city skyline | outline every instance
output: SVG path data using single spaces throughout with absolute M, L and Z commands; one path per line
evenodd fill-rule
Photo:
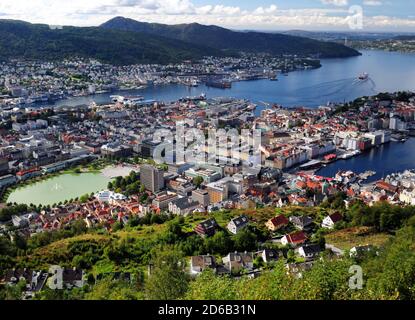
M 154 22 L 170 24 L 188 23 L 197 22 L 203 24 L 211 24 L 233 29 L 246 30 L 261 30 L 274 31 L 294 29 L 332 31 L 401 32 L 406 31 L 415 33 L 415 19 L 413 14 L 415 7 L 415 1 L 355 0 L 310 0 L 294 1 L 276 0 L 244 1 L 226 0 L 222 1 L 212 0 L 101 0 L 87 1 L 75 0 L 68 3 L 55 0 L 42 0 L 29 2 L 21 0 L 10 1 L 6 0 L 0 3 L 0 19 L 11 19 L 22 20 L 34 23 L 44 23 L 54 25 L 94 26 L 101 24 L 116 16 L 122 16 L 146 22 Z M 363 11 L 363 27 L 357 30 L 350 28 L 350 20 L 358 12 L 360 7 Z

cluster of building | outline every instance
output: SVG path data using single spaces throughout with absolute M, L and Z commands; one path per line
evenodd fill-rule
M 271 264 L 281 260 L 286 262 L 287 272 L 295 274 L 297 276 L 301 276 L 301 271 L 306 268 L 311 267 L 314 262 L 326 248 L 316 243 L 310 241 L 312 235 L 314 234 L 318 227 L 315 221 L 310 216 L 292 216 L 288 218 L 285 215 L 281 214 L 272 218 L 265 223 L 265 227 L 270 231 L 271 237 L 269 241 L 283 245 L 278 249 L 265 248 L 255 252 L 232 252 L 218 260 L 216 256 L 206 255 L 192 256 L 190 259 L 190 274 L 197 275 L 209 268 L 219 275 L 227 274 L 237 276 L 244 274 L 253 277 L 261 273 L 263 265 Z M 202 222 L 195 227 L 194 232 L 202 237 L 212 237 L 219 228 L 214 218 L 211 218 Z M 241 215 L 230 220 L 226 228 L 230 234 L 236 234 L 254 222 L 249 220 L 247 216 Z M 338 213 L 334 213 L 325 217 L 321 223 L 321 227 L 330 229 L 334 228 L 335 224 L 343 220 L 343 217 Z M 302 260 L 300 263 L 288 262 L 287 257 L 287 248 L 293 250 L 296 257 Z
M 287 109 L 275 105 L 255 114 L 255 105 L 245 99 L 190 97 L 167 103 L 153 101 L 131 104 L 122 99 L 108 105 L 87 105 L 78 107 L 5 109 L 1 110 L 1 120 L 4 128 L 0 133 L 0 188 L 4 189 L 23 180 L 58 171 L 75 164 L 87 163 L 101 157 L 122 159 L 136 157 L 157 161 L 156 155 L 164 154 L 164 168 L 151 164 L 142 164 L 136 167 L 138 179 L 145 190 L 129 196 L 111 191 L 102 191 L 84 203 L 76 202 L 12 217 L 11 223 L 17 231 L 27 238 L 37 233 L 60 229 L 81 218 L 89 228 L 99 226 L 111 230 L 116 222 L 127 224 L 132 217 L 164 212 L 184 216 L 196 213 L 214 212 L 223 209 L 251 209 L 262 206 L 282 207 L 287 205 L 315 206 L 341 191 L 347 194 L 346 205 L 357 198 L 370 205 L 382 200 L 400 204 L 415 204 L 415 179 L 412 171 L 391 175 L 373 184 L 364 183 L 365 176 L 349 172 L 339 172 L 333 177 L 321 177 L 316 170 L 323 164 L 342 158 L 348 158 L 385 143 L 400 143 L 412 134 L 415 123 L 415 100 L 413 96 L 406 102 L 398 101 L 392 94 L 390 99 L 368 98 L 356 109 L 348 108 L 340 112 L 338 106 L 330 105 L 312 109 L 297 108 Z M 176 151 L 179 125 L 186 130 L 197 129 L 206 134 L 211 130 L 246 129 L 261 131 L 260 143 L 256 150 L 246 142 L 253 137 L 249 134 L 240 136 L 238 144 L 239 158 L 234 158 L 226 141 L 215 156 L 219 161 L 193 161 L 186 152 L 184 159 L 177 161 L 178 152 L 168 152 L 171 148 Z M 306 259 L 304 267 L 308 267 L 318 251 L 309 241 L 315 229 L 309 227 L 317 223 L 308 217 L 292 217 L 276 216 L 265 225 L 274 236 L 271 240 L 295 248 L 299 256 Z M 196 257 L 191 263 L 196 273 L 207 266 L 217 268 L 220 273 L 234 273 L 239 267 L 255 273 L 252 262 L 259 255 L 265 261 L 281 257 L 281 253 L 264 251 L 254 253 L 231 253 L 219 263 L 212 257 Z M 195 232 L 203 236 L 211 236 L 218 226 L 213 220 L 207 220 L 196 227 Z M 234 235 L 249 222 L 247 218 L 239 217 L 229 222 L 228 231 Z M 333 214 L 318 222 L 321 228 L 331 228 L 343 218 L 338 214 Z M 260 166 L 255 171 L 245 167 L 243 163 L 252 158 L 252 152 L 259 153 Z M 2 231 L 11 236 L 15 235 L 2 226 Z M 170 133 L 160 137 L 160 130 Z M 206 152 L 205 145 L 197 149 Z
M 81 288 L 85 286 L 88 282 L 92 282 L 91 280 L 87 278 L 87 274 L 84 270 L 77 268 L 64 268 L 57 265 L 52 265 L 48 271 L 40 270 L 33 270 L 25 268 L 18 268 L 6 270 L 6 271 L 0 280 L 0 285 L 11 286 L 15 286 L 22 282 L 26 283 L 22 291 L 22 299 L 25 300 L 31 299 L 38 293 L 47 288 L 54 290 Z M 128 272 L 115 272 L 113 273 L 106 273 L 98 274 L 92 281 L 96 283 L 105 278 L 109 278 L 113 280 L 118 280 L 128 282 L 132 282 L 133 275 Z
M 390 99 L 367 98 L 359 108 L 338 112 L 336 106 L 331 105 L 312 109 L 297 108 L 289 109 L 275 106 L 262 110 L 260 116 L 254 115 L 255 105 L 245 100 L 226 98 L 207 99 L 203 97 L 191 97 L 168 103 L 150 102 L 140 105 L 127 105 L 122 101 L 100 106 L 94 105 L 73 107 L 8 110 L 1 110 L 1 120 L 11 128 L 2 132 L 0 138 L 0 187 L 4 189 L 11 185 L 36 176 L 61 170 L 71 165 L 88 162 L 100 157 L 123 158 L 136 156 L 151 159 L 160 151 L 177 144 L 156 134 L 161 130 L 166 130 L 175 137 L 178 123 L 186 129 L 196 128 L 204 132 L 221 129 L 244 128 L 260 130 L 261 134 L 259 147 L 261 166 L 257 171 L 244 170 L 243 161 L 250 158 L 253 148 L 245 143 L 249 137 L 241 137 L 240 158 L 234 159 L 226 146 L 218 149 L 221 153 L 214 155 L 225 162 L 213 162 L 177 161 L 177 154 L 166 152 L 165 159 L 167 171 L 146 164 L 139 168 L 141 182 L 149 193 L 145 203 L 135 203 L 141 214 L 166 211 L 174 214 L 187 215 L 193 212 L 211 212 L 225 208 L 254 208 L 259 205 L 280 207 L 286 205 L 314 206 L 340 191 L 346 192 L 350 198 L 361 197 L 369 204 L 385 198 L 385 191 L 377 184 L 366 185 L 362 183 L 365 177 L 349 172 L 340 172 L 334 177 L 321 177 L 315 172 L 322 164 L 356 155 L 366 150 L 394 140 L 399 141 L 412 134 L 415 122 L 415 102 L 413 97 L 407 102 L 396 101 L 392 94 Z M 103 193 L 98 196 L 98 202 L 107 204 L 111 202 L 130 204 L 134 201 L 127 197 Z M 43 225 L 61 226 L 63 217 L 44 220 Z M 63 209 L 64 213 L 80 213 L 76 205 L 68 211 L 68 207 Z M 400 196 L 406 200 L 411 190 L 404 190 Z M 96 217 L 89 225 L 102 220 Z
M 228 82 L 269 78 L 273 80 L 277 80 L 277 74 L 297 70 L 301 70 L 320 67 L 320 62 L 316 59 L 293 56 L 274 57 L 265 55 L 245 54 L 238 58 L 207 57 L 199 61 L 185 61 L 177 64 L 161 65 L 152 64 L 125 66 L 115 66 L 104 64 L 92 59 L 73 59 L 56 62 L 27 61 L 15 60 L 0 63 L 0 107 L 20 106 L 51 102 L 67 97 L 76 96 L 83 96 L 120 90 L 139 89 L 149 85 L 167 84 L 178 83 L 190 86 L 197 86 L 201 83 L 211 84 L 220 83 L 224 78 Z
M 392 39 L 372 40 L 357 40 L 351 41 L 350 45 L 354 48 L 358 49 L 371 50 L 379 50 L 395 52 L 399 52 L 414 53 L 415 51 L 415 44 L 414 40 L 408 37 L 408 39 L 396 37 Z

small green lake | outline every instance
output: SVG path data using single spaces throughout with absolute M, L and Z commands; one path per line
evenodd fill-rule
M 7 199 L 7 202 L 23 204 L 28 204 L 32 203 L 36 205 L 50 205 L 79 197 L 85 194 L 88 194 L 102 190 L 107 188 L 108 182 L 112 180 L 99 173 L 82 173 L 80 174 L 64 174 L 45 180 L 14 190 Z

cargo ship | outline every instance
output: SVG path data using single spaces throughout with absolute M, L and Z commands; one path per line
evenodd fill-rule
M 140 102 L 144 100 L 144 97 L 140 95 L 136 96 L 126 97 L 119 95 L 111 95 L 110 97 L 113 103 L 120 103 L 129 104 L 133 104 L 137 102 Z
M 229 81 L 222 79 L 219 80 L 213 79 L 206 81 L 206 86 L 211 87 L 223 89 L 231 88 L 232 87 L 232 83 Z

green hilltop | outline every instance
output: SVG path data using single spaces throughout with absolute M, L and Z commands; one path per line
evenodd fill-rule
M 222 55 L 222 53 L 218 50 L 152 35 L 116 30 L 109 30 L 97 27 L 65 27 L 52 29 L 48 25 L 32 24 L 22 21 L 0 20 L 0 59 L 14 59 L 19 58 L 39 60 L 57 60 L 76 56 L 86 58 L 94 58 L 106 63 L 117 65 L 127 65 L 139 63 L 157 63 L 164 64 L 172 62 L 177 62 L 188 59 L 197 59 L 207 55 Z
M 273 55 L 296 54 L 301 56 L 314 55 L 321 58 L 346 57 L 360 55 L 357 51 L 340 44 L 281 34 L 253 32 L 238 32 L 215 26 L 208 26 L 197 24 L 169 25 L 144 23 L 133 20 L 118 17 L 111 20 L 98 27 L 77 27 L 67 26 L 60 28 L 53 28 L 44 24 L 33 24 L 22 21 L 12 20 L 0 20 L 0 60 L 12 59 L 51 60 L 57 60 L 74 57 L 91 58 L 115 65 L 128 65 L 142 63 L 155 63 L 164 64 L 199 59 L 204 56 L 221 56 L 234 55 L 241 51 L 256 53 L 268 53 Z
M 314 40 L 309 38 L 276 33 L 252 32 L 254 31 L 247 32 L 235 31 L 212 25 L 208 26 L 195 23 L 189 24 L 169 25 L 154 23 L 147 23 L 121 17 L 117 17 L 101 25 L 101 27 L 110 30 L 120 30 L 131 31 L 154 35 L 161 35 L 167 38 L 183 41 L 196 45 L 201 44 L 213 48 L 228 51 L 241 51 L 259 53 L 267 53 L 275 55 L 289 54 L 306 55 L 315 55 L 321 58 L 334 58 L 356 56 L 361 53 L 353 49 L 337 43 Z

